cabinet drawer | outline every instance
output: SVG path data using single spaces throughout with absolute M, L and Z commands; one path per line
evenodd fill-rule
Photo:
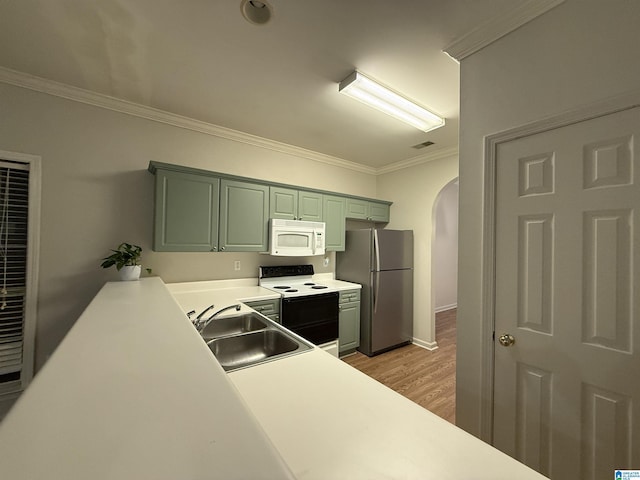
M 358 288 L 357 290 L 353 290 L 341 291 L 340 293 L 339 302 L 340 304 L 360 301 L 360 291 Z
M 280 308 L 280 299 L 270 299 L 268 300 L 261 300 L 257 301 L 245 302 L 244 303 L 258 312 L 268 317 L 273 316 L 279 316 Z

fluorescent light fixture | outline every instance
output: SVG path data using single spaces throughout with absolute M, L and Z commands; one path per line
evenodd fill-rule
M 432 112 L 369 78 L 358 71 L 354 71 L 339 84 L 339 91 L 374 108 L 413 126 L 425 132 L 444 126 L 445 120 Z

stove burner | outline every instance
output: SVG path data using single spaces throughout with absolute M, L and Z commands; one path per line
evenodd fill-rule
M 272 288 L 286 290 L 292 288 L 289 286 L 275 286 Z
M 310 287 L 313 289 L 324 289 L 328 288 L 327 286 L 319 285 L 314 285 Z
M 308 282 L 303 284 L 306 286 L 312 286 L 316 284 L 312 282 Z
M 288 288 L 290 289 L 285 290 L 285 292 L 291 293 L 296 292 L 299 290 L 292 288 Z

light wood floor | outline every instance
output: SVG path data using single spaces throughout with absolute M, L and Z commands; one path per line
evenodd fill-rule
M 345 362 L 455 425 L 455 387 L 456 333 L 456 308 L 436 314 L 436 338 L 439 348 L 432 351 L 413 345 L 402 347 L 370 358 L 359 352 L 343 358 Z

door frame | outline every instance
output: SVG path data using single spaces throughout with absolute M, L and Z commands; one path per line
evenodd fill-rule
M 640 106 L 640 89 L 638 89 L 601 100 L 597 102 L 581 106 L 574 109 L 520 126 L 489 135 L 484 137 L 484 159 L 483 163 L 484 183 L 482 234 L 482 272 L 481 323 L 482 327 L 481 348 L 481 381 L 480 438 L 488 443 L 493 444 L 494 399 L 495 309 L 495 270 L 496 252 L 495 248 L 496 170 L 497 151 L 500 144 L 518 139 L 630 109 Z
M 40 254 L 42 158 L 36 155 L 10 151 L 0 150 L 0 159 L 17 162 L 29 165 L 28 223 L 26 262 L 26 288 L 23 321 L 23 356 L 20 380 L 0 385 L 0 402 L 4 400 L 13 400 L 28 387 L 35 374 L 36 356 L 36 340 L 37 314 Z

